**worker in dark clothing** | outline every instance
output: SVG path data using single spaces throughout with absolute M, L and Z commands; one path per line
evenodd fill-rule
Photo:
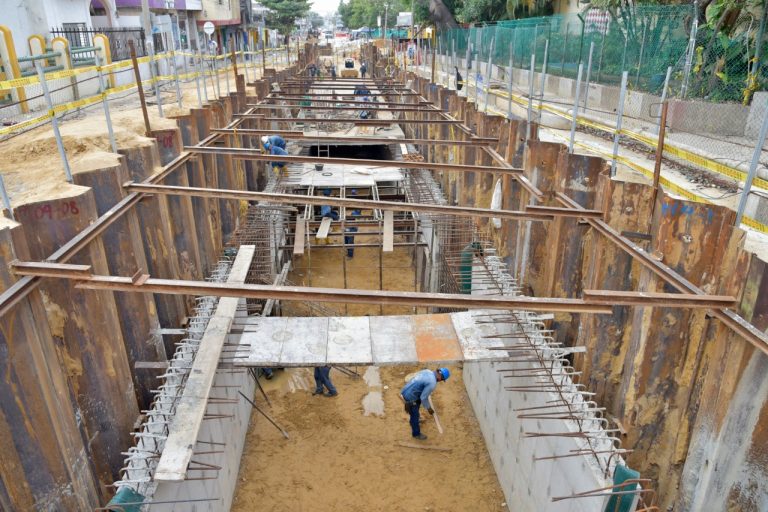
M 332 64 L 330 68 L 330 73 L 333 80 L 336 80 L 337 74 L 336 68 L 335 64 Z
M 327 397 L 333 397 L 339 395 L 330 378 L 330 373 L 331 367 L 329 366 L 314 367 L 314 376 L 316 387 L 312 395 L 323 395 Z M 324 393 L 324 388 L 327 388 L 327 393 Z
M 450 375 L 448 368 L 439 368 L 433 371 L 426 369 L 420 371 L 405 385 L 401 391 L 401 395 L 405 403 L 405 411 L 411 416 L 409 420 L 413 437 L 420 440 L 424 440 L 428 437 L 420 432 L 419 417 L 419 407 L 422 406 L 433 416 L 434 412 L 429 398 L 439 381 L 446 381 Z
M 361 76 L 364 80 L 367 70 L 367 68 L 366 63 L 362 63 L 360 67 L 360 70 Z
M 458 67 L 455 67 L 456 88 L 457 90 L 461 90 L 463 86 L 463 79 L 458 69 Z

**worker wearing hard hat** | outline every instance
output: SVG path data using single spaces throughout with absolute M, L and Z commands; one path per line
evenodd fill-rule
M 286 148 L 286 142 L 281 136 L 277 135 L 272 135 L 268 136 L 262 136 L 261 141 L 265 149 L 265 150 L 269 151 L 270 146 L 276 146 L 281 148 L 285 150 Z
M 405 409 L 410 417 L 410 424 L 413 437 L 420 440 L 424 440 L 428 437 L 420 432 L 419 417 L 419 407 L 423 406 L 431 415 L 435 414 L 429 397 L 436 387 L 438 381 L 446 381 L 450 375 L 448 368 L 439 368 L 433 371 L 428 369 L 421 370 L 405 385 L 401 391 L 401 395 L 405 403 Z
M 285 148 L 285 140 L 278 135 L 273 135 L 268 137 L 266 136 L 262 137 L 263 148 L 272 155 L 283 156 L 289 155 Z M 282 174 L 285 167 L 285 162 L 274 161 L 270 163 L 275 174 Z

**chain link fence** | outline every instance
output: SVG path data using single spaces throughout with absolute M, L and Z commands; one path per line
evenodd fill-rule
M 754 166 L 754 187 L 768 191 L 768 151 L 758 151 L 766 142 L 758 135 L 768 115 L 768 76 L 763 62 L 768 48 L 764 22 L 745 10 L 728 24 L 728 29 L 714 19 L 700 26 L 696 5 L 628 6 L 611 12 L 593 9 L 580 14 L 552 16 L 500 22 L 490 25 L 440 31 L 436 43 L 438 80 L 453 88 L 460 78 L 466 87 L 462 90 L 482 108 L 508 115 L 516 108 L 518 115 L 561 128 L 553 133 L 569 142 L 568 129 L 576 112 L 576 129 L 580 134 L 576 146 L 616 161 L 620 167 L 653 176 L 653 155 L 657 146 L 662 101 L 669 104 L 663 153 L 665 169 L 688 179 L 692 184 L 662 180 L 666 187 L 689 199 L 714 202 L 736 208 L 740 188 Z M 744 218 L 748 224 L 768 234 L 768 208 L 768 204 L 754 202 L 754 219 Z M 613 141 L 618 139 L 618 148 L 612 152 Z

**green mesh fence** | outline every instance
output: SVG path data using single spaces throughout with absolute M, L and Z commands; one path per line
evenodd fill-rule
M 562 15 L 506 21 L 490 25 L 440 31 L 438 44 L 441 52 L 462 59 L 466 57 L 468 45 L 471 50 L 471 58 L 486 61 L 490 55 L 494 65 L 507 67 L 511 61 L 514 68 L 529 69 L 532 54 L 536 55 L 536 70 L 541 71 L 546 59 L 547 73 L 575 79 L 579 64 L 583 64 L 586 74 L 591 50 L 592 56 L 590 78 L 592 83 L 619 85 L 623 70 L 629 73 L 630 89 L 661 94 L 668 67 L 672 70 L 669 86 L 669 96 L 706 99 L 714 101 L 742 101 L 754 91 L 766 89 L 766 65 L 759 69 L 755 59 L 757 40 L 760 35 L 759 22 L 751 18 L 752 24 L 738 24 L 733 35 L 725 35 L 706 25 L 697 28 L 693 48 L 690 40 L 696 17 L 694 5 L 638 6 L 615 13 L 593 9 L 582 14 Z M 761 60 L 765 60 L 767 54 L 763 50 Z

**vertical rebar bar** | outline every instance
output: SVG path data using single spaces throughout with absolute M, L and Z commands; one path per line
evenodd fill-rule
M 36 61 L 35 66 L 37 70 L 39 80 L 51 117 L 51 122 L 57 145 L 63 164 L 67 181 L 72 183 L 72 176 L 70 167 L 59 129 L 57 116 L 54 110 L 54 106 L 48 88 L 41 61 Z
M 612 178 L 616 173 L 617 161 L 619 146 L 620 133 L 622 124 L 623 114 L 628 78 L 628 71 L 623 71 L 622 76 L 619 103 L 617 109 L 617 119 L 615 132 L 614 136 L 612 156 L 611 173 Z
M 178 71 L 176 58 L 175 51 L 170 51 L 170 58 L 172 63 L 174 76 L 176 93 L 179 110 L 183 108 L 182 101 L 182 94 L 180 86 L 179 75 Z
M 143 118 L 145 126 L 145 134 L 147 137 L 151 137 L 151 128 L 147 110 L 145 97 L 141 79 L 140 70 L 136 54 L 135 47 L 133 40 L 129 40 L 129 50 L 134 72 L 135 81 L 137 86 Z

